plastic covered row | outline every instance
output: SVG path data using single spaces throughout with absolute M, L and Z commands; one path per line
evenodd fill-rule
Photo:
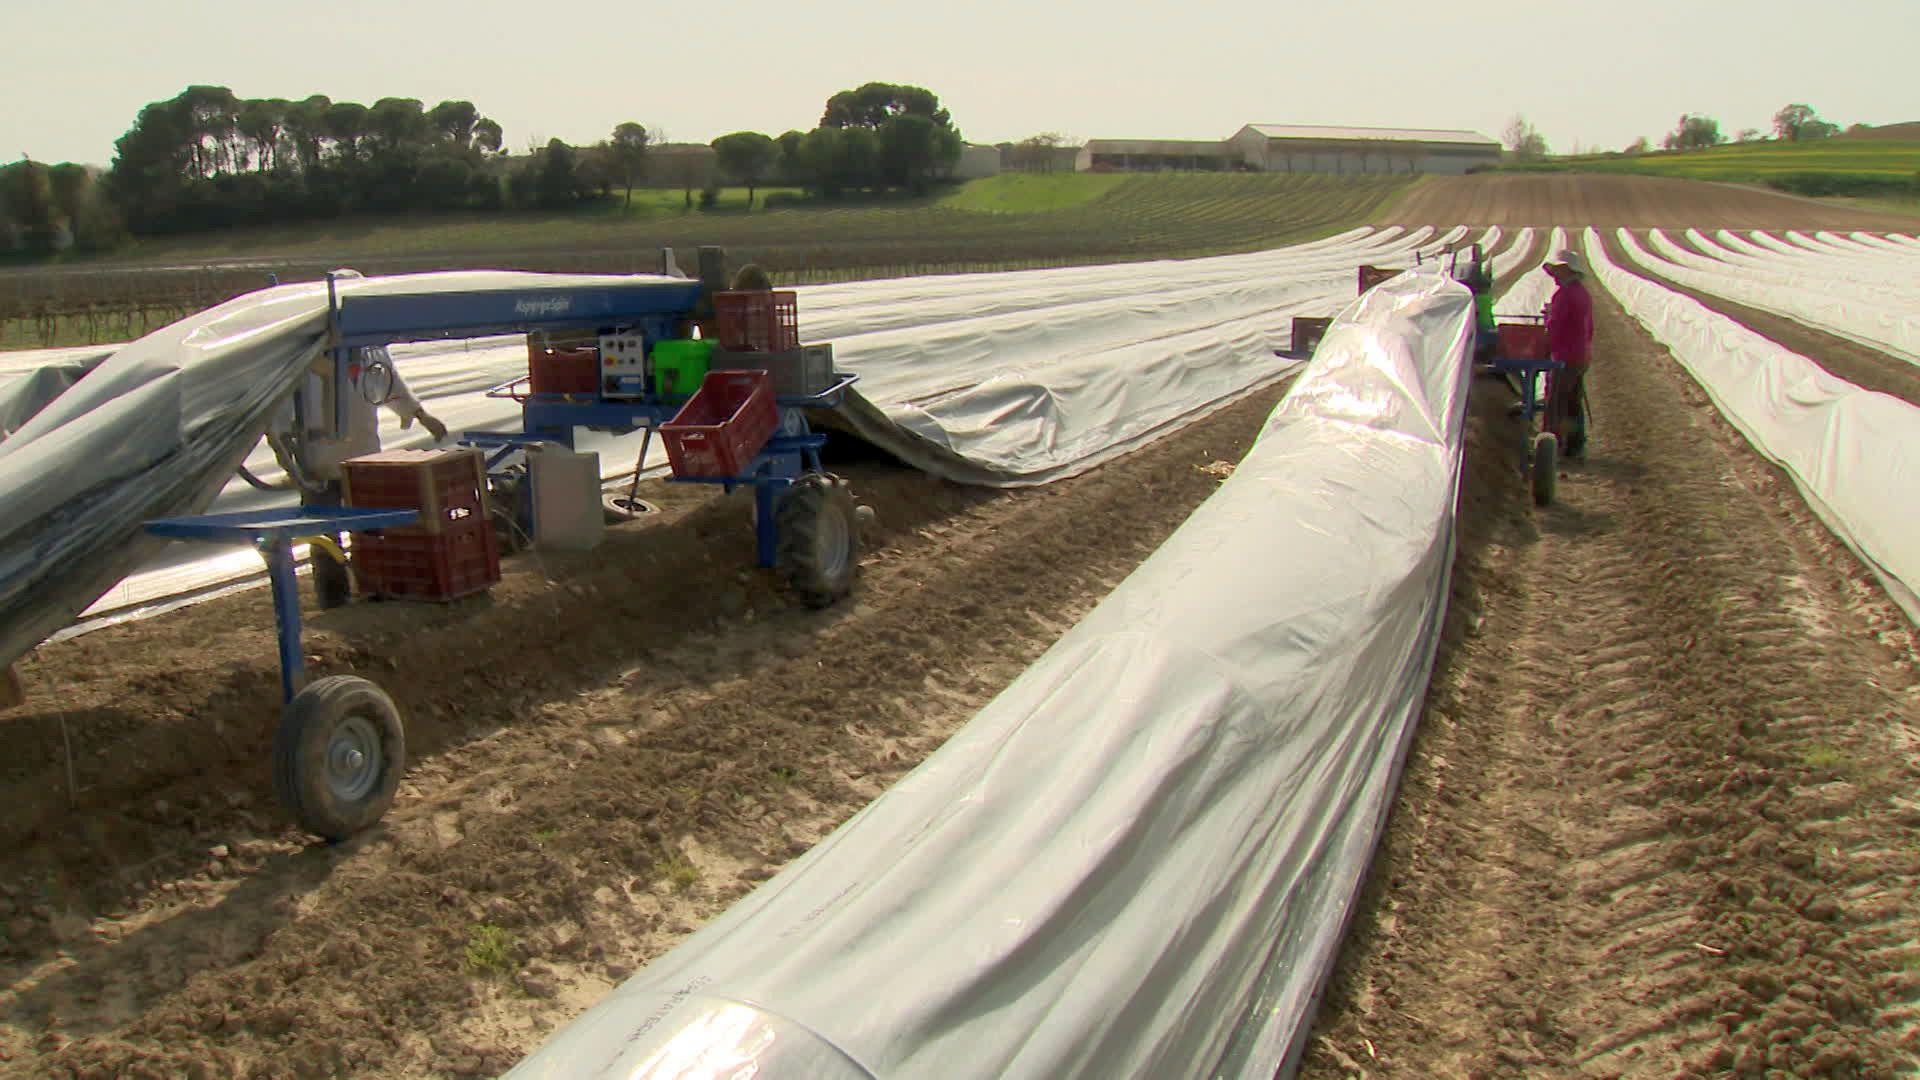
M 1920 409 L 1900 399 L 1861 388 L 1829 374 L 1812 361 L 1685 296 L 1616 267 L 1608 259 L 1596 233 L 1588 232 L 1585 245 L 1600 281 L 1647 330 L 1667 348 L 1757 451 L 1783 468 L 1819 516 L 1876 574 L 1908 617 L 1920 623 L 1920 502 L 1912 497 L 1913 477 L 1920 476 Z
M 1269 1076 L 1297 1061 L 1318 991 L 1330 969 L 1387 812 L 1431 669 L 1450 576 L 1472 332 L 1471 295 L 1435 272 L 1399 275 L 1345 309 L 1234 475 L 1124 583 L 926 761 L 810 851 L 609 995 L 511 1072 L 513 1078 L 685 1078 Z

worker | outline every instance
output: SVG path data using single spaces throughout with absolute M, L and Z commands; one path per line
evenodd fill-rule
M 331 350 L 322 349 L 314 358 L 296 395 L 302 395 L 303 430 L 295 432 L 291 394 L 269 438 L 288 473 L 296 477 L 303 505 L 338 505 L 342 502 L 341 467 L 345 461 L 382 450 L 377 409 L 382 405 L 399 417 L 404 431 L 418 420 L 437 443 L 449 433 L 444 423 L 425 409 L 401 377 L 384 345 L 353 349 L 348 358 L 344 432 L 336 423 L 334 360 Z M 315 594 L 320 607 L 329 609 L 346 603 L 352 592 L 347 568 L 332 556 L 317 552 L 312 560 Z M 355 270 L 337 270 L 335 279 L 361 277 Z
M 1590 360 L 1593 331 L 1592 300 L 1586 286 L 1587 268 L 1583 255 L 1570 249 L 1559 252 L 1544 268 L 1557 285 L 1546 312 L 1549 356 L 1564 366 L 1548 374 L 1544 428 L 1558 438 L 1564 457 L 1579 459 L 1585 456 L 1585 416 L 1581 405 L 1584 382 Z
M 1475 352 L 1476 358 L 1484 362 L 1490 360 L 1495 341 L 1494 287 L 1495 280 L 1490 263 L 1485 257 L 1482 245 L 1476 242 L 1471 249 L 1471 260 L 1461 280 L 1470 290 L 1474 296 L 1476 321 Z

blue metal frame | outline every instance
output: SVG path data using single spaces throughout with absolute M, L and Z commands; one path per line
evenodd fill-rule
M 841 372 L 833 385 L 814 395 L 776 397 L 782 425 L 741 475 L 730 477 L 673 477 L 673 482 L 715 484 L 730 492 L 743 484 L 755 487 L 756 557 L 761 568 L 772 568 L 777 562 L 779 538 L 776 511 L 779 495 L 805 473 L 822 471 L 819 452 L 826 442 L 826 435 L 813 432 L 806 418 L 806 410 L 838 406 L 859 376 Z M 489 449 L 489 470 L 496 468 L 514 451 L 536 443 L 554 443 L 573 449 L 575 429 L 584 428 L 624 434 L 643 429 L 650 431 L 671 420 L 688 399 L 683 396 L 652 395 L 628 400 L 569 395 L 530 394 L 522 397 L 524 430 L 520 433 L 475 431 L 462 433 L 461 442 Z M 489 392 L 508 393 L 516 384 L 510 383 Z
M 661 277 L 567 288 L 528 288 L 463 292 L 399 294 L 358 291 L 341 297 L 329 275 L 329 343 L 335 360 L 336 422 L 343 427 L 348 351 L 357 347 L 517 332 L 588 330 L 600 333 L 638 333 L 649 343 L 672 336 L 694 314 L 702 283 Z M 520 393 L 518 380 L 490 390 L 489 396 L 512 396 L 522 403 L 522 431 L 463 431 L 459 442 L 486 450 L 488 473 L 498 473 L 513 454 L 535 444 L 550 443 L 574 449 L 577 428 L 624 434 L 658 428 L 676 415 L 688 397 L 647 393 L 632 398 Z M 781 421 L 779 430 L 741 476 L 716 478 L 673 478 L 681 482 L 720 484 L 727 490 L 749 484 L 756 488 L 756 542 L 759 565 L 772 568 L 777 558 L 778 534 L 775 510 L 779 494 L 806 472 L 821 470 L 819 451 L 826 437 L 812 432 L 804 410 L 836 407 L 858 376 L 842 373 L 831 387 L 815 395 L 776 398 Z
M 355 531 L 370 531 L 413 524 L 420 518 L 418 510 L 381 510 L 323 506 L 309 506 L 153 520 L 145 523 L 145 530 L 152 535 L 182 540 L 252 544 L 265 558 L 272 589 L 284 703 L 289 703 L 305 684 L 304 652 L 301 646 L 301 616 L 292 547 L 295 538 Z

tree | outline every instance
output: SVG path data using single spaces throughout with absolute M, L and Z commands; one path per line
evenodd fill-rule
M 1039 172 L 1052 172 L 1059 158 L 1058 149 L 1068 144 L 1068 137 L 1058 132 L 1049 131 L 1035 134 L 1009 146 L 1003 153 L 1008 168 L 1018 171 Z
M 349 102 L 329 104 L 324 115 L 324 126 L 338 159 L 349 162 L 357 159 L 359 144 L 369 131 L 369 112 L 365 105 Z
M 1628 156 L 1636 156 L 1646 153 L 1649 149 L 1649 140 L 1644 136 L 1638 137 L 1624 149 L 1624 154 Z
M 1830 137 L 1838 132 L 1838 125 L 1820 119 L 1812 108 L 1806 104 L 1794 103 L 1784 107 L 1774 115 L 1774 130 L 1781 141 L 1807 141 Z
M 712 141 L 720 170 L 745 184 L 749 189 L 748 208 L 752 207 L 757 186 L 777 164 L 780 156 L 780 147 L 770 136 L 756 132 L 743 131 L 721 136 Z
M 609 144 L 612 159 L 622 178 L 626 189 L 624 206 L 631 208 L 631 193 L 637 178 L 643 175 L 646 154 L 650 138 L 648 130 L 641 124 L 629 121 L 618 124 L 613 130 Z
M 887 184 L 920 189 L 956 161 L 965 147 L 960 134 L 935 94 L 921 87 L 876 82 L 834 94 L 827 102 L 820 130 L 842 129 L 847 135 L 838 142 L 839 162 L 834 171 L 836 187 L 871 187 Z
M 1739 130 L 1735 136 L 1735 141 L 1739 143 L 1751 143 L 1764 140 L 1764 134 L 1759 128 L 1745 128 Z
M 888 118 L 901 115 L 920 115 L 943 127 L 952 126 L 950 114 L 940 106 L 937 96 L 924 88 L 907 85 L 872 82 L 852 90 L 842 91 L 831 96 L 827 102 L 820 127 L 864 127 L 877 130 Z
M 1717 120 L 1701 114 L 1685 114 L 1679 120 L 1675 130 L 1663 138 L 1663 146 L 1669 150 L 1691 150 L 1708 148 L 1722 144 L 1727 140 L 1720 131 Z
M 476 107 L 470 101 L 450 100 L 439 103 L 425 114 L 427 123 L 436 134 L 457 150 L 464 151 L 472 148 L 476 126 L 481 118 Z
M 806 134 L 797 130 L 789 130 L 781 135 L 775 140 L 780 152 L 778 167 L 779 174 L 790 183 L 804 183 L 805 173 L 801 163 L 800 150 Z
M 1520 161 L 1533 161 L 1547 156 L 1549 148 L 1544 136 L 1522 115 L 1515 114 L 1504 131 L 1504 142 L 1511 153 Z
M 4 222 L 21 237 L 29 251 L 42 254 L 53 250 L 56 231 L 56 209 L 49 170 L 45 165 L 24 157 L 20 162 L 0 168 L 0 204 L 5 207 Z
M 319 167 L 323 142 L 327 137 L 325 122 L 326 113 L 332 102 L 326 95 L 313 95 L 301 101 L 289 104 L 283 115 L 284 130 L 302 172 L 311 173 Z
M 250 100 L 240 103 L 236 124 L 238 133 L 251 143 L 256 172 L 265 172 L 274 167 L 276 152 L 284 125 L 286 113 L 290 103 L 283 100 Z
M 534 190 L 537 202 L 541 207 L 554 208 L 564 206 L 576 200 L 579 192 L 579 183 L 576 173 L 576 156 L 573 150 L 557 137 L 549 141 L 539 160 Z
M 504 140 L 501 125 L 491 119 L 483 117 L 476 121 L 473 130 L 473 146 L 482 156 L 501 152 Z

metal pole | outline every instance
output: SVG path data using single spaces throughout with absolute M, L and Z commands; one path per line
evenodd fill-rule
M 268 565 L 275 613 L 284 702 L 289 702 L 305 686 L 304 655 L 301 645 L 301 621 L 297 580 L 290 541 L 284 537 L 261 541 L 260 547 Z

